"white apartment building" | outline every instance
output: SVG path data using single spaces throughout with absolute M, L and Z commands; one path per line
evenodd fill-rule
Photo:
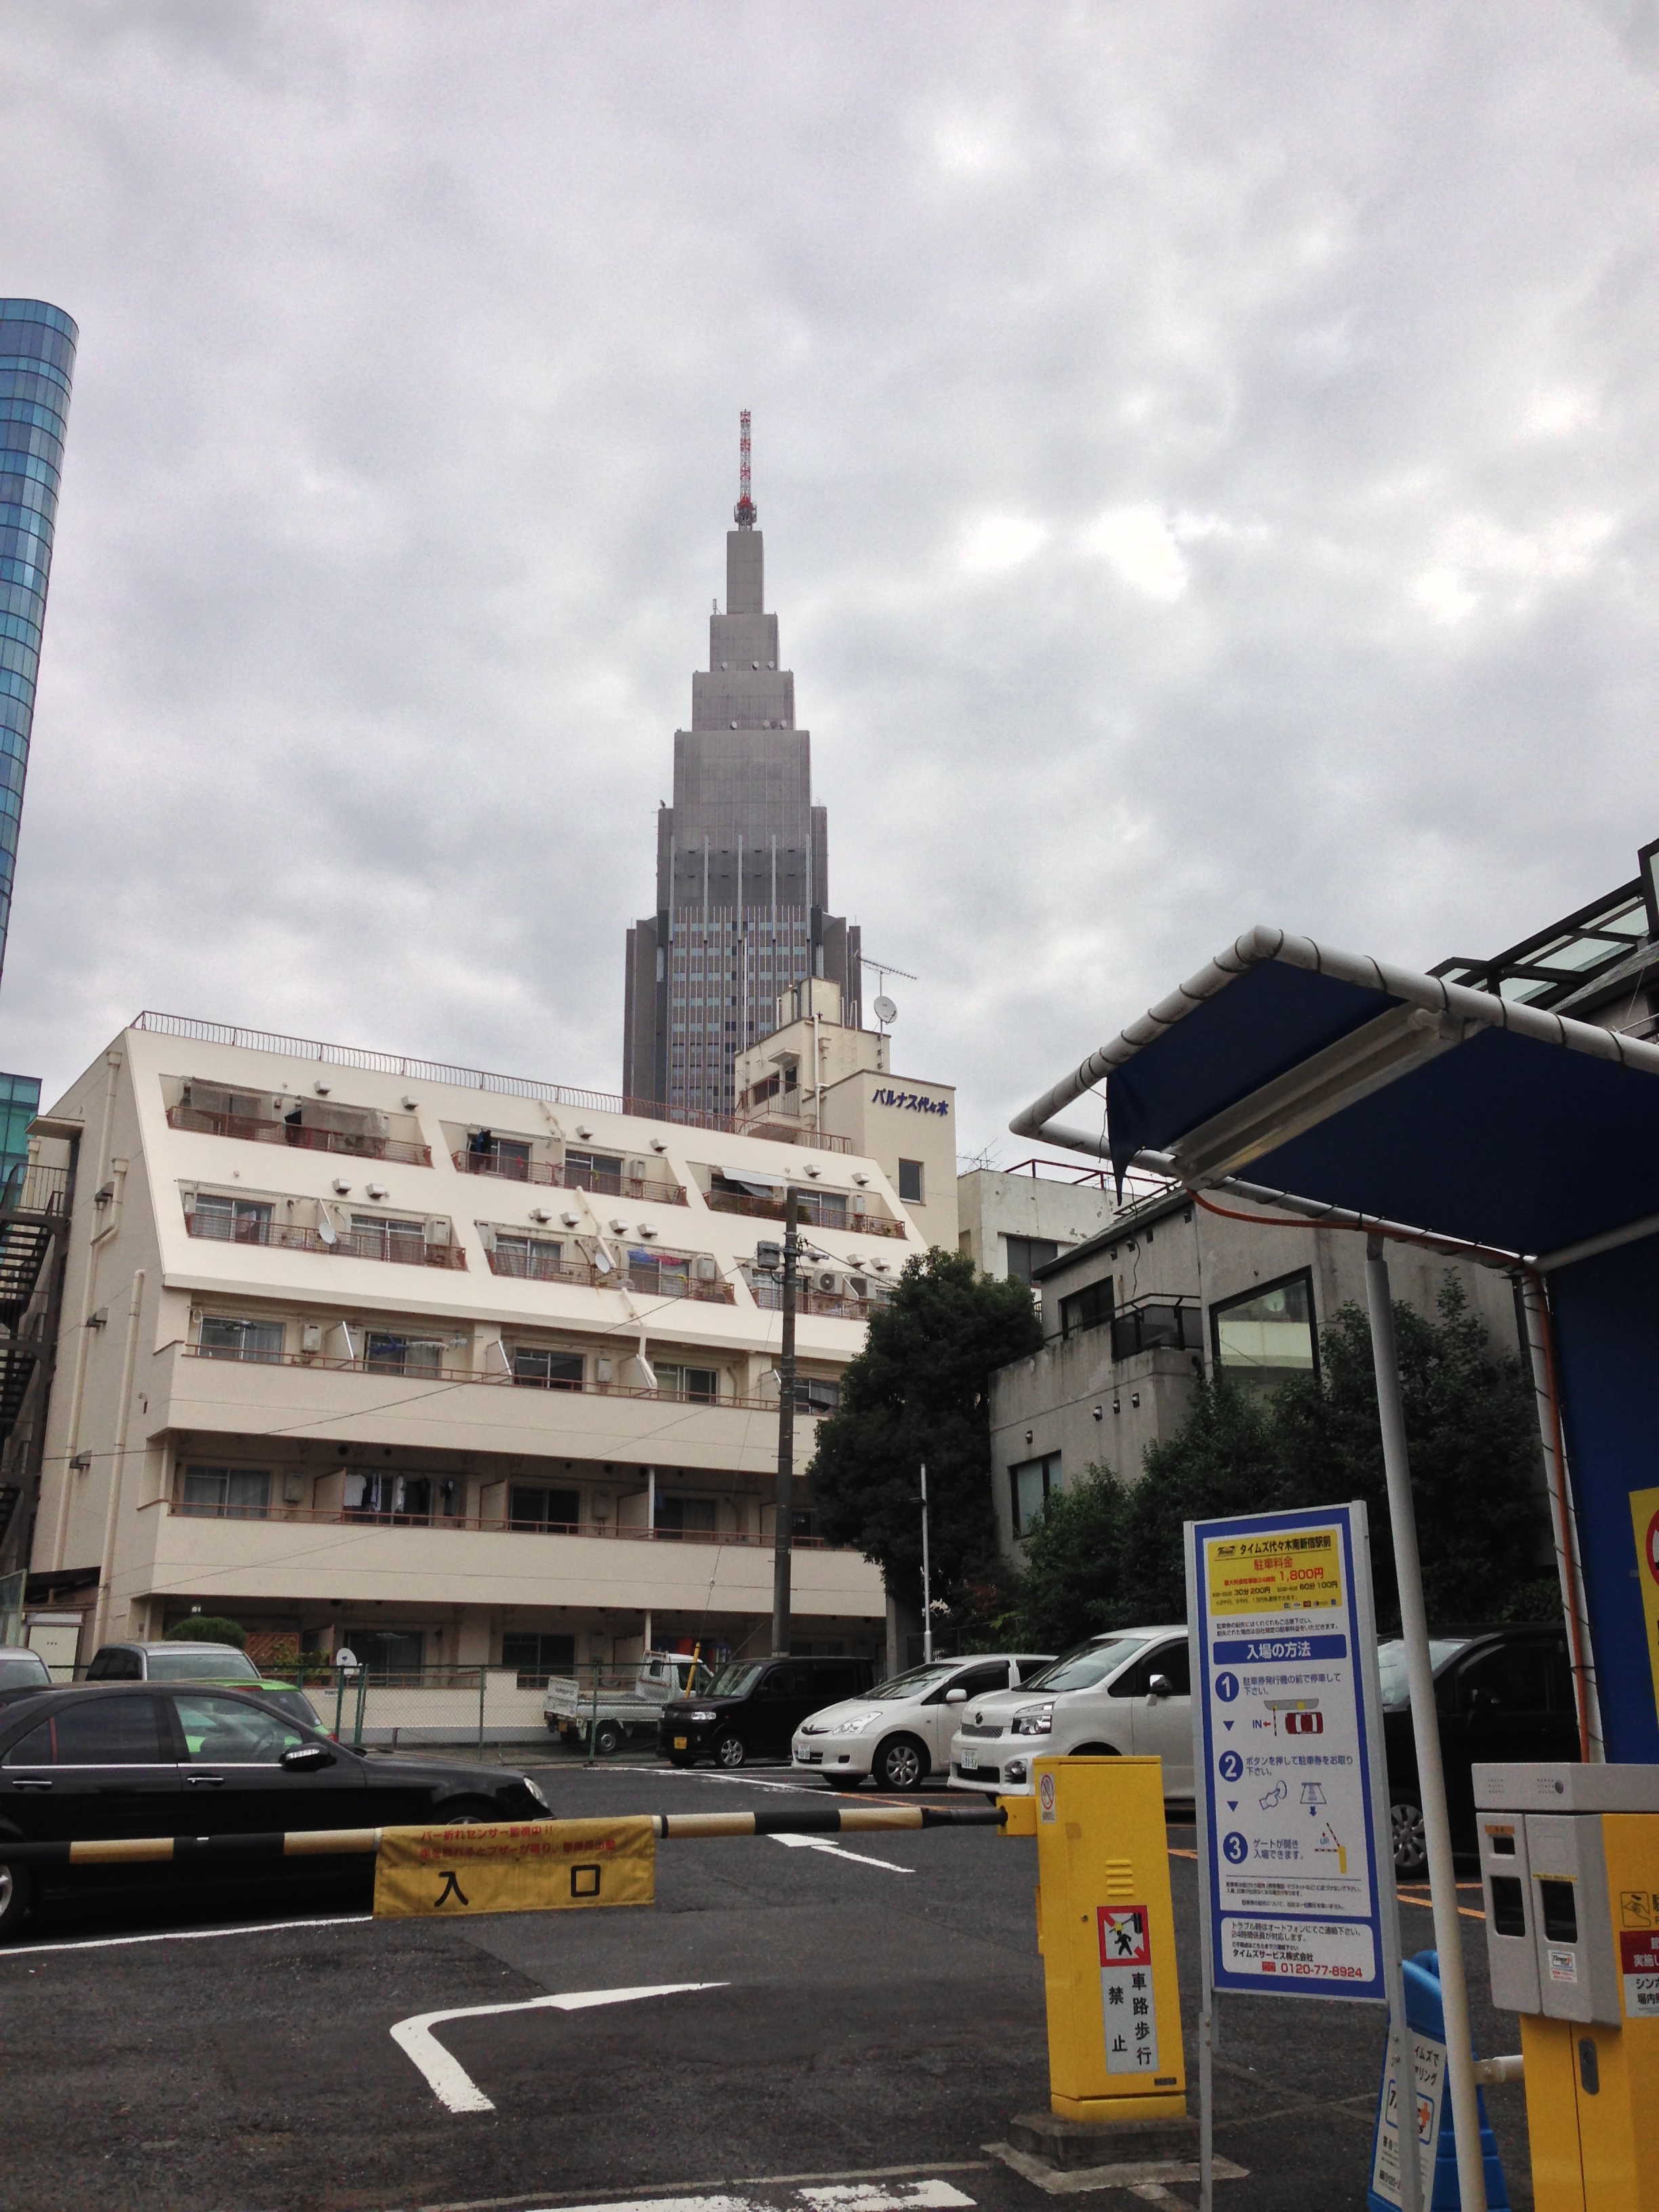
M 1010 1169 L 972 1168 L 957 1177 L 958 1249 L 970 1256 L 980 1271 L 998 1279 L 1016 1279 L 1032 1284 L 1036 1272 L 1110 1226 L 1118 1211 L 1108 1170 L 1033 1158 Z
M 628 1115 L 598 1095 L 148 1013 L 124 1031 L 33 1129 L 36 1176 L 69 1188 L 60 1328 L 28 1548 L 32 1603 L 84 1611 L 80 1658 L 108 1638 L 155 1638 L 191 1610 L 234 1615 L 265 1656 L 368 1648 L 391 1666 L 491 1664 L 539 1673 L 691 1639 L 739 1653 L 769 1648 L 781 1293 L 753 1267 L 757 1241 L 777 1239 L 786 1182 L 800 1187 L 813 1258 L 799 1305 L 797 1468 L 804 1469 L 873 1304 L 925 1243 L 880 1162 L 809 1127 L 741 1136 Z M 878 1652 L 885 1606 L 878 1570 L 813 1536 L 805 1498 L 793 1573 L 796 1649 Z

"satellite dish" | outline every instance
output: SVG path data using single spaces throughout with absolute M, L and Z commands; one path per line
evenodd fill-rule
M 873 1002 L 873 1010 L 878 1021 L 887 1024 L 896 1022 L 898 1010 L 894 1001 L 884 994 L 877 997 Z

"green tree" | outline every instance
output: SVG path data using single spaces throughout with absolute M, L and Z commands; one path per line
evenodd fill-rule
M 1060 1652 L 1115 1623 L 1125 1572 L 1124 1523 L 1127 1494 L 1109 1468 L 1091 1463 L 1082 1480 L 1062 1492 L 1053 1492 L 1036 1518 L 1026 1544 L 1026 1570 L 1017 1595 L 1012 1640 L 1018 1648 Z
M 821 1533 L 833 1541 L 854 1544 L 881 1568 L 888 1588 L 902 1602 L 920 1604 L 921 1560 L 918 1469 L 925 1461 L 928 1473 L 933 1591 L 968 1626 L 1002 1602 L 991 1486 L 989 1391 L 992 1370 L 1040 1349 L 1042 1329 L 1028 1285 L 981 1276 L 969 1256 L 935 1249 L 908 1263 L 889 1304 L 872 1311 L 866 1346 L 843 1373 L 839 1411 L 823 1423 L 809 1474 Z
M 199 1641 L 232 1644 L 240 1650 L 246 1646 L 246 1632 L 239 1623 L 228 1617 L 192 1614 L 179 1620 L 167 1631 L 164 1640 Z

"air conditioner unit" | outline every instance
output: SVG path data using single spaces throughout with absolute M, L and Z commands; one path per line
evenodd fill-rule
M 822 1293 L 833 1294 L 840 1289 L 842 1278 L 833 1271 L 821 1271 L 813 1277 L 813 1287 Z
M 642 1179 L 646 1173 L 646 1163 L 641 1159 L 629 1159 L 627 1164 L 627 1172 L 631 1178 Z
M 694 1271 L 698 1279 L 706 1281 L 716 1279 L 718 1275 L 718 1262 L 713 1255 L 700 1255 L 696 1260 Z
M 307 1354 L 316 1354 L 321 1352 L 323 1333 L 322 1325 L 314 1322 L 302 1324 L 301 1330 L 301 1351 Z

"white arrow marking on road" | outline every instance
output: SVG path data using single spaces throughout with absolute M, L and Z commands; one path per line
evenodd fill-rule
M 771 1839 L 778 1844 L 794 1848 L 809 1848 L 863 1865 L 908 1875 L 916 1871 L 897 1863 L 850 1851 L 820 1838 L 791 1834 L 775 1834 Z
M 392 2026 L 390 2035 L 421 2071 L 438 2100 L 451 2112 L 494 2112 L 494 2103 L 481 2093 L 460 2063 L 436 2041 L 433 2028 L 453 2021 L 544 2009 L 573 2011 L 729 1985 L 722 1982 L 657 1985 L 552 1994 L 529 2001 L 438 2010 L 409 2017 Z

